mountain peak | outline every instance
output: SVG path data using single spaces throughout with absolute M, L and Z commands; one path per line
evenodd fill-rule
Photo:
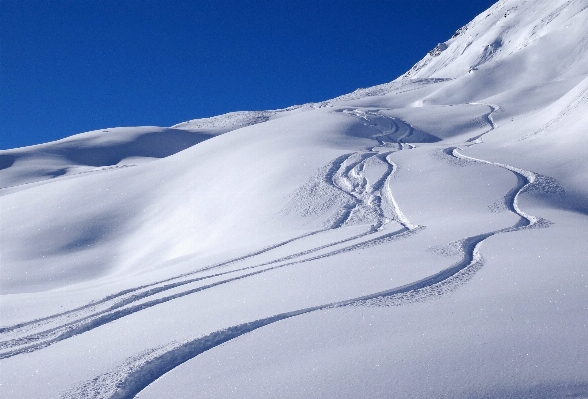
M 563 75 L 572 76 L 588 73 L 588 41 L 585 28 L 588 24 L 588 0 L 504 0 L 498 2 L 461 28 L 447 41 L 439 44 L 397 80 L 421 78 L 454 78 L 483 69 L 496 68 L 507 68 L 510 73 L 521 74 L 528 72 L 524 64 L 532 61 L 534 65 L 540 65 L 542 70 L 538 77 L 545 81 L 553 80 Z

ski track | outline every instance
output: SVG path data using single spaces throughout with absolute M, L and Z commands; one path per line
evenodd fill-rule
M 398 306 L 423 301 L 452 292 L 471 279 L 483 265 L 483 259 L 480 252 L 480 246 L 483 241 L 496 234 L 515 231 L 532 227 L 542 227 L 539 219 L 526 214 L 517 207 L 518 196 L 533 182 L 525 179 L 523 185 L 519 184 L 504 198 L 512 201 L 511 207 L 525 223 L 519 221 L 514 226 L 467 238 L 461 241 L 462 260 L 453 266 L 426 278 L 403 286 L 361 297 L 287 312 L 220 330 L 194 339 L 178 343 L 172 342 L 154 356 L 133 357 L 120 366 L 74 388 L 63 395 L 62 399 L 82 398 L 93 398 L 128 399 L 133 398 L 146 387 L 174 368 L 215 347 L 265 326 L 290 318 L 316 311 L 352 306 Z M 399 232 L 388 234 L 380 240 L 397 239 L 404 235 L 412 235 L 424 227 L 418 227 L 411 230 L 405 229 Z M 514 169 L 518 175 L 527 178 L 517 168 L 481 160 L 476 161 Z M 466 157 L 454 150 L 453 154 L 457 157 Z M 356 249 L 351 246 L 344 250 L 349 251 Z M 153 353 L 157 348 L 148 353 Z
M 349 208 L 341 218 L 329 228 L 308 233 L 243 256 L 150 284 L 121 291 L 84 306 L 65 312 L 0 329 L 0 334 L 4 339 L 0 344 L 0 359 L 38 350 L 60 341 L 74 336 L 134 313 L 180 297 L 279 268 L 319 259 L 388 242 L 395 239 L 407 236 L 419 230 L 419 226 L 411 224 L 402 214 L 391 193 L 389 186 L 390 180 L 397 167 L 389 158 L 392 152 L 381 153 L 370 151 L 346 154 L 331 162 L 324 179 L 326 183 L 355 200 L 355 206 Z M 221 267 L 260 255 L 298 240 L 341 227 L 346 226 L 359 206 L 371 208 L 377 217 L 366 232 L 259 264 L 204 276 L 191 277 L 195 274 Z M 369 161 L 386 164 L 386 172 L 372 184 L 362 175 Z M 222 277 L 231 274 L 239 274 L 233 277 L 150 300 L 147 299 L 170 290 L 211 279 Z M 398 221 L 403 227 L 398 231 L 382 234 L 383 227 L 392 220 Z M 346 243 L 350 245 L 321 254 L 305 258 L 308 255 Z M 351 242 L 378 233 L 378 237 L 372 238 L 353 244 Z M 385 187 L 385 193 L 381 193 Z
M 346 239 L 291 255 L 258 265 L 243 269 L 239 269 L 198 278 L 190 279 L 162 286 L 158 286 L 167 283 L 199 273 L 213 269 L 222 267 L 260 255 L 293 242 L 327 231 L 328 229 L 320 230 L 305 234 L 265 248 L 243 256 L 202 268 L 192 272 L 183 274 L 154 283 L 122 291 L 86 305 L 66 312 L 0 329 L 0 334 L 5 334 L 21 330 L 34 324 L 39 325 L 49 322 L 56 319 L 73 319 L 81 313 L 104 313 L 97 309 L 102 308 L 109 310 L 123 306 L 129 303 L 177 286 L 201 280 L 220 276 L 226 274 L 232 273 L 251 268 L 258 267 L 308 254 L 319 250 L 364 236 L 371 233 L 376 230 L 372 228 L 368 232 L 358 235 Z M 332 174 L 334 175 L 348 156 L 343 156 L 335 166 Z
M 410 235 L 418 230 L 409 231 L 404 228 L 396 232 L 389 233 L 326 253 L 303 259 L 276 265 L 253 271 L 233 277 L 182 291 L 171 295 L 137 303 L 149 297 L 159 293 L 210 278 L 235 273 L 235 271 L 230 271 L 159 287 L 127 299 L 112 306 L 108 309 L 92 313 L 85 313 L 74 320 L 52 328 L 9 340 L 0 343 L 0 350 L 4 350 L 0 355 L 0 359 L 11 357 L 24 353 L 32 352 L 88 331 L 124 317 L 160 304 L 221 285 L 239 280 L 277 269 L 320 259 L 381 244 Z M 262 264 L 239 269 L 240 272 L 246 271 L 282 262 L 363 237 L 368 234 L 361 234 L 349 238 L 278 259 Z M 32 327 L 43 327 L 42 323 Z
M 296 237 L 243 256 L 151 284 L 123 291 L 71 311 L 1 329 L 0 333 L 19 332 L 41 327 L 48 322 L 59 323 L 71 317 L 75 320 L 50 329 L 0 343 L 0 349 L 10 349 L 0 355 L 0 359 L 39 349 L 145 309 L 197 292 L 280 268 L 311 261 L 400 239 L 415 234 L 425 228 L 412 223 L 404 216 L 392 194 L 390 180 L 398 167 L 390 158 L 394 151 L 380 152 L 375 147 L 369 150 L 342 155 L 330 163 L 322 181 L 350 200 L 352 205 L 343 205 L 339 216 L 329 227 Z M 513 226 L 466 238 L 458 242 L 462 260 L 448 268 L 418 281 L 402 286 L 360 297 L 287 312 L 220 330 L 194 339 L 181 342 L 172 342 L 167 345 L 145 351 L 111 370 L 73 388 L 62 395 L 63 399 L 80 398 L 132 398 L 147 386 L 172 369 L 204 352 L 233 339 L 275 322 L 316 311 L 352 306 L 396 306 L 422 301 L 454 291 L 469 280 L 484 265 L 480 247 L 484 240 L 497 234 L 531 228 L 548 226 L 549 222 L 526 213 L 518 206 L 521 193 L 531 189 L 541 175 L 508 165 L 470 157 L 460 153 L 457 147 L 445 148 L 445 153 L 462 162 L 486 164 L 510 170 L 517 178 L 517 184 L 504 197 L 506 207 L 520 218 Z M 260 255 L 298 240 L 348 225 L 355 211 L 361 207 L 371 207 L 378 216 L 367 232 L 255 265 L 195 278 L 186 278 L 198 273 L 221 267 Z M 412 128 L 372 110 L 347 109 L 343 111 L 356 117 L 379 133 L 372 137 L 378 141 L 379 147 L 389 147 L 395 145 L 397 150 L 415 148 L 410 143 L 401 143 L 412 135 Z M 235 273 L 242 274 L 144 302 L 148 297 L 180 286 Z M 309 257 L 305 256 L 381 232 L 391 219 L 401 224 L 402 229 Z M 364 173 L 368 162 L 385 162 L 387 171 L 371 185 Z M 489 130 L 467 141 L 471 145 L 479 143 L 482 136 L 496 128 L 492 116 L 500 107 L 486 104 L 491 108 L 485 118 L 490 126 Z
M 484 105 L 490 107 L 490 112 L 484 115 L 483 117 L 488 124 L 490 126 L 488 130 L 478 135 L 468 139 L 467 143 L 478 144 L 482 142 L 482 137 L 493 130 L 496 129 L 496 125 L 493 119 L 493 114 L 501 110 L 500 106 L 494 104 L 474 103 L 470 103 L 473 105 Z

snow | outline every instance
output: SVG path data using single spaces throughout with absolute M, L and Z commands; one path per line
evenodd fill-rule
M 436 398 L 588 398 L 588 271 L 585 265 L 588 254 L 588 135 L 588 0 L 501 0 L 433 50 L 398 80 L 318 103 L 267 111 L 244 111 L 180 123 L 172 127 L 125 127 L 83 133 L 59 141 L 0 152 L 0 396 L 9 398 L 316 397 L 360 398 L 395 397 Z

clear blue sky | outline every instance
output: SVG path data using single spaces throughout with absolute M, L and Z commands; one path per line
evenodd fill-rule
M 493 4 L 493 0 L 215 0 L 38 0 L 0 0 L 0 150 L 50 141 L 88 130 L 119 126 L 154 125 L 167 126 L 191 119 L 240 110 L 272 109 L 327 99 L 364 87 L 391 81 L 407 70 L 439 42 L 447 40 L 456 30 Z

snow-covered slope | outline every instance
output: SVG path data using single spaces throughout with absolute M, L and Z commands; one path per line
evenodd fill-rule
M 520 0 L 500 0 L 489 9 L 461 28 L 446 42 L 440 43 L 410 70 L 399 78 L 399 80 L 422 78 L 457 78 L 469 73 L 493 70 L 496 75 L 508 70 L 508 76 L 502 76 L 503 80 L 518 78 L 533 82 L 560 79 L 585 73 L 584 67 L 588 62 L 588 35 L 586 31 L 586 22 L 587 4 L 580 0 L 554 1 Z
M 10 398 L 191 398 L 195 397 L 350 398 L 588 398 L 588 246 L 588 59 L 588 0 L 506 0 L 491 7 L 395 81 L 319 103 L 272 111 L 239 112 L 181 123 L 170 128 L 120 128 L 85 133 L 51 143 L 0 152 L 0 396 Z

